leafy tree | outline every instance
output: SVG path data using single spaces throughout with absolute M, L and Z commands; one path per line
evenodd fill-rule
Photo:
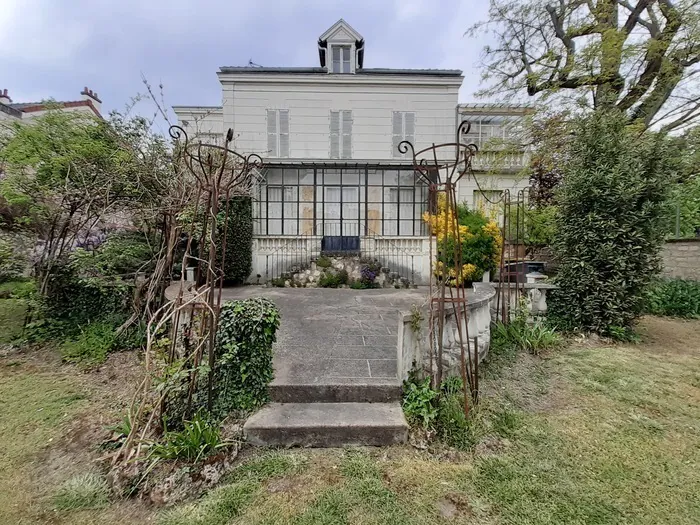
M 530 185 L 529 204 L 537 208 L 554 204 L 555 192 L 563 179 L 563 166 L 567 160 L 572 134 L 572 121 L 568 113 L 560 113 L 552 115 L 547 115 L 534 121 L 530 127 L 530 131 L 532 151 L 528 168 Z
M 678 174 L 677 184 L 673 185 L 669 202 L 669 214 L 670 222 L 668 231 L 683 237 L 696 237 L 700 228 L 700 125 L 689 130 L 681 136 L 673 138 L 672 144 L 675 169 Z
M 492 84 L 481 93 L 485 95 L 503 94 L 514 95 L 526 92 L 530 96 L 572 95 L 575 100 L 597 109 L 616 108 L 646 128 L 657 122 L 662 122 L 665 130 L 684 128 L 697 122 L 700 111 L 700 93 L 696 79 L 700 69 L 700 0 L 563 0 L 490 0 L 489 20 L 472 26 L 468 32 L 475 34 L 482 30 L 491 31 L 496 43 L 485 47 L 484 78 Z
M 51 270 L 66 254 L 78 246 L 91 243 L 96 232 L 115 220 L 133 219 L 130 212 L 149 209 L 150 202 L 158 202 L 163 179 L 168 181 L 165 142 L 149 134 L 147 122 L 141 118 L 128 119 L 116 114 L 108 121 L 78 112 L 68 112 L 55 108 L 28 123 L 12 123 L 4 134 L 0 157 L 5 175 L 0 183 L 0 227 L 29 234 L 35 237 L 39 245 L 37 267 L 41 292 L 46 293 Z
M 569 159 L 564 167 L 564 181 L 557 197 L 559 210 L 554 248 L 561 264 L 555 281 L 561 288 L 550 297 L 551 316 L 562 328 L 592 331 L 607 335 L 622 335 L 642 312 L 644 290 L 659 269 L 660 263 L 659 249 L 665 233 L 663 225 L 670 167 L 667 140 L 660 134 L 638 134 L 626 126 L 626 118 L 619 112 L 597 112 L 578 122 Z

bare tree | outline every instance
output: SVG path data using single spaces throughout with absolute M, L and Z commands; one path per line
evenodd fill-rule
M 472 36 L 484 30 L 495 36 L 495 44 L 484 48 L 484 79 L 490 85 L 479 93 L 485 96 L 501 95 L 512 96 L 522 93 L 543 98 L 556 96 L 597 108 L 616 107 L 625 112 L 632 121 L 647 128 L 656 124 L 665 130 L 682 129 L 697 123 L 700 112 L 700 86 L 697 81 L 700 70 L 700 0 L 551 0 L 490 0 L 489 20 L 475 24 L 468 31 Z

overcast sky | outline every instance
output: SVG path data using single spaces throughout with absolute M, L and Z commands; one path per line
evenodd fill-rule
M 465 78 L 460 95 L 460 102 L 472 101 L 479 82 L 478 62 L 483 42 L 462 35 L 474 21 L 486 18 L 487 0 L 98 0 L 0 0 L 0 89 L 7 88 L 15 103 L 46 99 L 75 100 L 80 98 L 79 92 L 86 85 L 98 93 L 103 102 L 103 110 L 122 109 L 132 95 L 143 91 L 142 72 L 154 85 L 163 82 L 167 104 L 219 105 L 222 91 L 215 75 L 218 68 L 225 65 L 246 65 L 249 60 L 264 66 L 318 66 L 317 38 L 341 16 L 366 39 L 365 67 L 422 68 L 454 68 L 463 70 Z

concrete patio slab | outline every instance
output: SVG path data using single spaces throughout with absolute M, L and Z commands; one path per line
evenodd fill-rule
M 241 299 L 259 296 L 270 298 L 281 311 L 281 323 L 274 349 L 275 377 L 272 388 L 288 385 L 334 385 L 340 378 L 347 384 L 370 387 L 374 384 L 385 387 L 387 380 L 393 380 L 398 388 L 399 384 L 397 373 L 398 312 L 410 310 L 411 306 L 425 301 L 426 289 L 386 289 L 370 290 L 295 288 L 269 288 L 257 286 L 223 289 L 223 300 Z
M 249 418 L 244 427 L 245 434 L 250 442 L 258 445 L 293 446 L 387 445 L 406 441 L 408 427 L 400 407 L 401 389 L 397 368 L 399 311 L 408 311 L 413 304 L 422 304 L 426 296 L 425 290 L 377 290 L 270 288 L 250 286 L 224 290 L 224 300 L 261 296 L 271 299 L 280 309 L 281 322 L 273 357 L 275 377 L 270 387 L 271 404 Z

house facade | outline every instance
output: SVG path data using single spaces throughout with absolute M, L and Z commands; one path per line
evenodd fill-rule
M 253 280 L 275 278 L 323 251 L 346 251 L 374 257 L 410 282 L 423 283 L 429 278 L 429 236 L 421 217 L 428 205 L 428 188 L 412 169 L 412 159 L 398 150 L 400 141 L 410 140 L 418 150 L 434 144 L 454 142 L 457 126 L 466 108 L 458 105 L 458 92 L 464 78 L 460 70 L 364 68 L 365 42 L 362 36 L 341 18 L 318 39 L 319 66 L 311 67 L 221 67 L 218 74 L 223 94 L 221 107 L 175 106 L 174 111 L 188 134 L 210 142 L 221 141 L 229 127 L 234 131 L 234 149 L 243 154 L 256 153 L 263 158 L 265 167 L 254 195 L 255 234 Z M 460 196 L 474 200 L 467 185 Z
M 96 116 L 101 118 L 101 101 L 98 97 L 98 94 L 87 87 L 80 92 L 80 99 L 69 101 L 56 101 L 52 100 L 48 101 L 28 102 L 14 102 L 10 96 L 7 88 L 0 89 L 0 121 L 29 121 L 43 114 L 51 109 L 59 108 L 63 111 L 80 112 Z

